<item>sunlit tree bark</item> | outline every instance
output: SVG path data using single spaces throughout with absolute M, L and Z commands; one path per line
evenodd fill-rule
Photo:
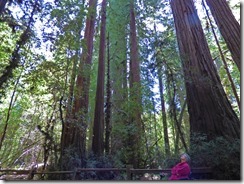
M 75 166 L 78 167 L 84 166 L 84 161 L 86 154 L 86 137 L 88 113 L 89 98 L 90 78 L 90 73 L 92 58 L 94 30 L 95 24 L 96 12 L 97 0 L 90 0 L 89 5 L 86 23 L 84 38 L 84 45 L 81 56 L 74 92 L 74 101 L 70 117 L 66 119 L 68 120 L 64 124 L 61 141 L 61 162 L 61 166 L 64 170 L 66 169 L 70 169 Z M 63 162 L 64 159 L 67 162 Z

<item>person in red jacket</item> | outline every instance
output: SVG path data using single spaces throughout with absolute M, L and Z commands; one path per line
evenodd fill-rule
M 182 155 L 181 153 L 180 159 L 180 163 L 179 163 L 172 168 L 171 171 L 171 178 L 170 176 L 169 180 L 188 180 L 189 178 L 189 174 L 190 176 L 191 170 L 189 164 L 190 158 L 188 154 L 184 153 Z

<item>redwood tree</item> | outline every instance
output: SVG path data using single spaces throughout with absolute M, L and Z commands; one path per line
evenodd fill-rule
M 85 31 L 84 36 L 84 44 L 82 50 L 81 59 L 79 65 L 78 73 L 75 86 L 74 93 L 74 103 L 70 115 L 65 119 L 67 120 L 64 124 L 62 133 L 61 144 L 61 162 L 61 166 L 64 169 L 71 169 L 75 166 L 80 167 L 84 164 L 83 161 L 85 157 L 86 153 L 86 140 L 87 122 L 89 99 L 90 77 L 90 72 L 92 61 L 93 42 L 94 32 L 96 13 L 97 0 L 89 0 L 89 6 L 87 16 Z
M 203 0 L 202 3 L 206 12 L 210 26 L 216 43 L 222 60 L 224 65 L 224 67 L 226 71 L 227 76 L 231 85 L 232 90 L 239 108 L 240 111 L 240 102 L 239 97 L 237 93 L 236 88 L 229 69 L 227 63 L 226 58 L 225 60 L 224 54 L 222 50 L 218 39 L 214 29 L 214 26 L 210 17 L 207 9 Z
M 130 58 L 130 102 L 134 103 L 133 104 L 131 109 L 130 107 L 131 115 L 131 120 L 130 124 L 132 124 L 132 129 L 129 130 L 129 140 L 128 144 L 131 151 L 132 155 L 130 155 L 129 162 L 133 164 L 134 167 L 139 167 L 140 165 L 141 154 L 140 153 L 140 144 L 142 132 L 141 111 L 141 89 L 140 79 L 140 64 L 138 54 L 138 46 L 136 30 L 136 23 L 135 16 L 134 3 L 135 2 L 131 1 L 130 6 Z
M 241 29 L 240 25 L 235 18 L 226 0 L 206 0 L 207 3 L 209 7 L 217 25 L 221 34 L 226 42 L 227 46 L 231 53 L 232 57 L 238 68 L 240 72 L 241 70 Z
M 111 88 L 110 71 L 110 51 L 109 46 L 110 42 L 109 39 L 109 35 L 108 33 L 107 42 L 107 70 L 106 77 L 107 75 L 106 92 L 106 98 L 105 121 L 105 138 L 104 147 L 106 154 L 109 154 L 111 149 L 110 148 L 111 129 Z
M 99 57 L 98 61 L 99 61 L 98 67 L 97 84 L 96 96 L 95 109 L 94 121 L 93 134 L 92 150 L 95 155 L 100 156 L 103 154 L 104 148 L 104 140 L 103 142 L 104 136 L 104 90 L 105 70 L 105 58 L 106 38 L 106 0 L 103 0 L 102 5 L 101 21 L 100 40 Z
M 223 136 L 229 139 L 236 138 L 240 138 L 240 122 L 237 116 L 233 110 L 230 103 L 227 98 L 222 86 L 211 56 L 208 46 L 196 9 L 192 0 L 172 0 L 170 4 L 172 9 L 177 37 L 180 55 L 183 67 L 184 73 L 187 97 L 188 110 L 190 118 L 190 125 L 191 133 L 195 133 L 195 132 L 207 134 L 209 139 L 212 139 L 217 136 Z
M 109 68 L 109 72 L 110 78 L 107 78 L 110 86 L 107 86 L 107 98 L 111 98 L 108 106 L 105 107 L 111 108 L 111 116 L 110 120 L 111 134 L 111 154 L 114 155 L 122 160 L 122 162 L 126 162 L 127 157 L 125 149 L 120 149 L 127 145 L 127 144 L 124 132 L 126 125 L 128 115 L 127 110 L 128 97 L 127 72 L 127 37 L 128 37 L 127 32 L 129 20 L 129 12 L 128 1 L 130 0 L 124 1 L 110 0 L 109 5 L 107 11 L 108 15 L 107 22 L 107 29 L 109 33 L 109 45 L 108 47 L 109 51 L 108 58 L 110 63 Z M 107 110 L 106 113 L 110 113 Z M 109 95 L 110 92 L 111 97 Z M 108 88 L 111 87 L 111 89 Z

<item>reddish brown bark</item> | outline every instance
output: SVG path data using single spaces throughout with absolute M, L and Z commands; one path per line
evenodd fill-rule
M 226 60 L 224 56 L 224 54 L 222 50 L 216 34 L 214 28 L 212 21 L 210 17 L 207 9 L 205 5 L 204 0 L 203 3 L 202 3 L 204 7 L 210 24 L 212 31 L 214 37 L 217 45 L 218 47 L 219 52 L 224 65 L 224 67 L 226 71 L 227 77 L 228 75 L 229 82 L 230 82 L 233 93 L 236 99 L 237 105 L 238 103 L 239 111 L 240 109 L 240 102 L 239 97 L 237 93 L 236 88 L 228 67 Z
M 136 23 L 135 18 L 134 5 L 135 4 L 131 3 L 130 18 L 130 34 L 131 44 L 131 48 L 130 53 L 131 51 L 130 71 L 130 87 L 133 88 L 134 84 L 139 83 L 140 83 L 140 65 L 138 55 L 138 50 L 136 30 Z
M 103 154 L 104 148 L 104 90 L 105 70 L 105 58 L 106 38 L 106 0 L 103 0 L 102 5 L 101 23 L 100 38 L 99 57 L 97 81 L 96 99 L 95 106 L 94 124 L 93 131 L 93 135 L 92 150 L 95 155 L 100 156 Z
M 230 103 L 227 98 L 222 86 L 211 56 L 205 36 L 198 16 L 192 0 L 171 0 L 171 6 L 173 13 L 177 37 L 184 73 L 186 87 L 188 110 L 190 117 L 190 125 L 191 133 L 205 133 L 211 139 L 217 136 L 223 136 L 230 139 L 235 138 L 240 138 L 240 122 L 237 116 L 233 110 Z
M 135 126 L 132 126 L 136 129 L 136 133 L 132 132 L 129 132 L 129 139 L 128 144 L 132 152 L 132 154 L 129 159 L 129 162 L 136 168 L 140 167 L 140 161 L 141 157 L 140 150 L 141 143 L 140 143 L 142 132 L 141 111 L 141 104 L 140 73 L 140 64 L 138 56 L 138 45 L 136 31 L 136 22 L 135 18 L 134 5 L 133 1 L 131 1 L 130 14 L 130 40 L 131 42 L 130 53 L 130 100 L 135 104 L 137 104 L 134 108 L 130 109 L 133 113 L 132 115 L 131 113 L 131 122 Z
M 94 33 L 97 0 L 89 0 L 89 7 L 87 16 L 85 32 L 84 39 L 85 46 L 83 48 L 75 87 L 74 96 L 74 102 L 71 114 L 70 116 L 64 124 L 61 143 L 62 145 L 61 161 L 66 160 L 62 165 L 63 169 L 72 169 L 68 167 L 81 167 L 83 164 L 83 160 L 86 154 L 86 141 L 87 121 L 87 117 L 89 101 L 90 76 L 90 72 L 92 60 L 93 41 Z M 75 162 L 71 160 L 75 158 Z
M 238 68 L 240 72 L 241 70 L 241 29 L 240 25 L 235 18 L 226 0 L 206 0 L 207 3 L 209 7 L 217 25 L 219 29 L 221 34 L 226 42 L 227 46 L 231 53 L 232 57 Z

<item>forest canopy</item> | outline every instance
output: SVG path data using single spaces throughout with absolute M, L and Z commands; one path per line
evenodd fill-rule
M 178 160 L 179 154 L 188 153 L 191 157 L 191 167 L 210 167 L 213 171 L 213 178 L 219 180 L 240 180 L 240 109 L 241 105 L 240 92 L 241 50 L 240 2 L 232 0 L 90 0 L 0 0 L 0 159 L 1 169 L 30 169 L 41 163 L 43 171 L 72 171 L 78 168 L 126 168 L 129 164 L 134 168 L 171 168 Z M 116 179 L 125 181 L 124 175 L 108 175 L 77 174 L 74 179 L 81 180 Z M 37 179 L 71 179 L 69 175 L 57 176 L 45 175 Z

